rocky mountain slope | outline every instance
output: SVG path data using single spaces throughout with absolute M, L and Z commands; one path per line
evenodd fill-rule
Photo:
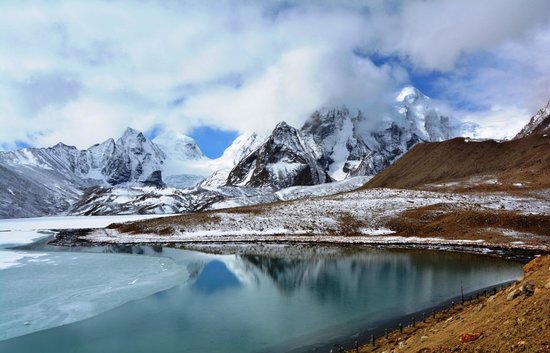
M 312 197 L 326 196 L 349 191 L 356 189 L 365 184 L 369 177 L 354 177 L 339 182 L 310 186 L 296 186 L 275 191 L 263 188 L 225 186 L 207 189 L 201 187 L 190 189 L 162 188 L 137 186 L 124 188 L 99 186 L 87 189 L 82 197 L 70 207 L 69 214 L 74 215 L 101 215 L 189 213 L 215 209 L 219 209 L 254 205 Z
M 296 129 L 283 122 L 278 124 L 269 137 L 258 149 L 242 159 L 230 173 L 227 180 L 227 185 L 240 186 L 238 185 L 257 187 L 270 186 L 277 189 L 293 186 L 322 184 L 330 180 L 324 169 L 313 156 Z
M 470 188 L 498 190 L 537 188 L 543 188 L 550 187 L 550 180 L 547 175 L 550 168 L 550 138 L 546 135 L 549 119 L 547 106 L 534 116 L 530 122 L 514 140 L 506 141 L 483 140 L 479 141 L 462 138 L 458 138 L 440 142 L 418 144 L 392 165 L 373 178 L 365 187 L 370 188 L 384 187 L 399 188 Z
M 225 185 L 244 185 L 258 187 L 282 188 L 297 185 L 312 185 L 359 175 L 375 175 L 416 144 L 423 141 L 440 141 L 457 136 L 461 136 L 472 126 L 460 124 L 448 117 L 441 115 L 437 108 L 433 107 L 430 99 L 414 88 L 406 87 L 400 92 L 388 115 L 382 119 L 375 117 L 375 124 L 360 112 L 352 113 L 345 107 L 334 108 L 318 111 L 311 115 L 299 131 L 285 124 L 280 124 L 258 149 L 247 155 L 230 171 Z
M 255 133 L 244 133 L 236 138 L 232 144 L 224 151 L 223 155 L 212 162 L 216 166 L 217 170 L 201 182 L 200 186 L 207 189 L 217 188 L 226 185 L 228 177 L 234 167 L 243 159 L 255 151 L 264 143 L 267 138 L 267 136 Z
M 184 144 L 180 144 L 178 139 L 171 140 L 172 145 L 164 151 L 141 133 L 129 127 L 118 140 L 110 139 L 83 150 L 60 143 L 50 148 L 26 148 L 15 151 L 0 152 L 0 195 L 2 196 L 0 206 L 0 217 L 23 217 L 56 214 L 67 210 L 81 195 L 84 188 L 95 186 L 109 186 L 162 185 L 163 181 L 158 172 L 166 169 L 165 165 L 174 165 L 173 160 L 180 162 L 189 159 L 201 159 L 202 154 L 194 142 L 187 137 Z
M 542 135 L 550 133 L 550 99 L 546 105 L 539 110 L 530 120 L 528 124 L 513 138 L 518 139 L 533 135 Z

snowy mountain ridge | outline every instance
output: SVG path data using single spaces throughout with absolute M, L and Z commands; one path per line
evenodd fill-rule
M 44 148 L 26 148 L 14 151 L 0 152 L 0 217 L 24 217 L 51 214 L 58 214 L 65 211 L 81 197 L 84 188 L 95 186 L 115 186 L 163 185 L 159 171 L 165 170 L 165 164 L 170 164 L 171 159 L 181 153 L 179 162 L 185 161 L 185 157 L 199 159 L 204 157 L 192 139 L 180 137 L 186 144 L 174 144 L 179 149 L 175 151 L 168 149 L 166 153 L 140 132 L 128 127 L 119 139 L 115 140 L 111 138 L 100 144 L 96 144 L 85 150 L 79 150 L 75 147 L 59 143 L 52 147 Z M 201 178 L 186 175 L 179 169 L 179 175 L 171 175 L 171 181 L 193 187 Z
M 528 124 L 513 138 L 518 139 L 526 137 L 535 134 L 546 134 L 550 132 L 550 99 L 530 120 Z
M 462 126 L 433 107 L 430 99 L 413 87 L 406 87 L 398 94 L 388 115 L 382 118 L 365 115 L 361 111 L 353 112 L 343 106 L 322 109 L 313 113 L 299 130 L 283 122 L 268 135 L 249 133 L 239 136 L 218 159 L 210 159 L 205 156 L 192 138 L 175 132 L 163 131 L 151 141 L 141 132 L 128 128 L 118 140 L 110 139 L 84 150 L 60 143 L 50 148 L 27 148 L 10 152 L 0 152 L 0 192 L 5 204 L 0 204 L 0 217 L 29 216 L 64 212 L 79 199 L 81 209 L 91 209 L 81 202 L 84 189 L 94 187 L 84 198 L 90 202 L 110 199 L 97 196 L 94 192 L 106 195 L 115 187 L 134 191 L 111 191 L 114 193 L 136 195 L 141 186 L 169 186 L 179 188 L 192 188 L 204 178 L 200 175 L 210 175 L 194 190 L 203 194 L 192 199 L 208 199 L 212 194 L 219 198 L 221 189 L 242 190 L 254 188 L 266 188 L 260 194 L 296 186 L 316 185 L 345 179 L 355 176 L 372 176 L 386 167 L 415 144 L 422 141 L 438 141 L 460 135 Z M 166 200 L 166 192 L 161 197 L 154 192 L 144 191 L 142 201 L 148 198 Z M 194 206 L 165 207 L 166 212 L 182 209 L 198 209 Z M 255 192 L 246 191 L 244 197 L 258 197 Z M 132 207 L 126 202 L 124 212 L 132 212 Z M 13 210 L 9 209 L 11 204 L 17 205 Z M 135 212 L 140 209 L 136 203 Z M 372 125 L 373 119 L 379 123 Z
M 228 175 L 226 185 L 283 188 L 298 185 L 312 185 L 337 180 L 342 180 L 351 176 L 375 175 L 416 144 L 423 141 L 440 141 L 459 136 L 467 130 L 466 126 L 449 117 L 442 115 L 429 99 L 414 87 L 405 87 L 397 96 L 389 115 L 381 119 L 381 124 L 372 126 L 372 122 L 360 111 L 353 113 L 345 106 L 320 110 L 313 113 L 298 131 L 284 123 L 279 124 L 257 149 L 238 162 Z

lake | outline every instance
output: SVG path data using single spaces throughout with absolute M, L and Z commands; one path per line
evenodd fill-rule
M 384 322 L 434 306 L 459 295 L 462 287 L 467 292 L 516 279 L 522 275 L 521 264 L 493 257 L 445 252 L 349 247 L 327 247 L 267 245 L 243 249 L 240 254 L 218 255 L 170 248 L 133 246 L 57 249 L 47 246 L 39 246 L 25 252 L 41 255 L 18 260 L 20 265 L 0 270 L 0 313 L 0 329 L 12 330 L 11 337 L 0 341 L 0 352 L 80 352 L 156 353 L 175 352 L 251 353 L 256 352 L 301 352 L 323 350 L 334 342 L 350 342 L 359 337 L 367 337 Z

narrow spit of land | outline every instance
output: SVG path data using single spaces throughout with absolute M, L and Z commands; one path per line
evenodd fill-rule
M 404 327 L 402 331 L 398 330 L 389 333 L 387 337 L 376 338 L 374 345 L 370 343 L 347 352 L 403 352 L 426 353 L 467 352 L 550 352 L 550 255 L 534 259 L 524 266 L 524 277 L 512 285 L 495 293 L 490 292 L 478 298 L 437 313 L 434 317 L 430 315 L 425 322 L 421 320 L 413 326 Z

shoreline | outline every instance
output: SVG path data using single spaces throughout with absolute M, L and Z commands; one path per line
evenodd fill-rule
M 350 346 L 346 351 L 363 353 L 376 352 L 394 352 L 409 351 L 421 353 L 466 352 L 550 352 L 550 316 L 548 310 L 550 304 L 550 256 L 544 256 L 532 260 L 523 267 L 523 276 L 516 281 L 512 281 L 496 292 L 483 295 L 471 301 L 466 305 L 459 306 L 453 310 L 440 311 L 438 316 L 424 324 L 392 331 L 388 336 L 377 339 L 373 346 L 372 343 L 360 345 L 359 349 Z
M 386 343 L 395 340 L 395 336 L 400 334 L 400 326 L 404 332 L 416 328 L 425 327 L 449 317 L 451 313 L 455 313 L 473 305 L 486 298 L 492 293 L 498 293 L 505 290 L 518 281 L 516 280 L 511 280 L 464 293 L 464 302 L 461 301 L 461 295 L 456 296 L 432 306 L 390 319 L 386 319 L 375 322 L 354 335 L 343 335 L 335 339 L 329 344 L 308 345 L 288 351 L 287 353 L 311 353 L 321 351 L 326 352 L 338 346 L 342 346 L 347 352 L 355 352 L 355 342 L 364 349 L 369 348 L 373 351 L 377 350 Z M 375 346 L 371 345 L 374 338 Z M 332 352 L 338 352 L 336 349 Z
M 538 256 L 550 255 L 550 246 L 540 245 L 501 243 L 490 243 L 483 241 L 457 240 L 450 240 L 442 238 L 431 238 L 384 236 L 317 236 L 303 235 L 281 236 L 232 236 L 200 237 L 192 239 L 165 239 L 160 240 L 158 236 L 148 241 L 143 241 L 149 235 L 126 235 L 121 239 L 114 235 L 94 239 L 89 236 L 98 232 L 108 232 L 113 234 L 113 230 L 99 229 L 75 229 L 53 230 L 57 232 L 53 240 L 48 241 L 48 245 L 69 247 L 76 246 L 104 246 L 108 245 L 131 246 L 159 246 L 217 253 L 227 253 L 245 246 L 254 247 L 268 245 L 335 246 L 343 247 L 352 246 L 364 246 L 382 248 L 390 248 L 441 251 L 486 255 L 524 262 L 527 262 Z

